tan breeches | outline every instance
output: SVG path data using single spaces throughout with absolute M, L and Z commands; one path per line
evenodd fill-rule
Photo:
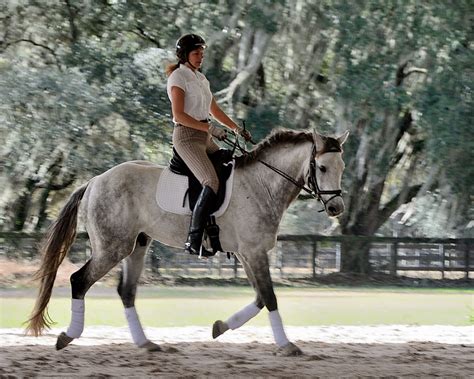
M 173 144 L 180 157 L 182 158 L 188 167 L 198 180 L 202 186 L 209 186 L 216 194 L 219 187 L 219 181 L 214 167 L 207 154 L 219 150 L 219 146 L 213 141 L 212 137 L 209 133 L 197 130 L 179 124 L 174 126 L 173 135 Z

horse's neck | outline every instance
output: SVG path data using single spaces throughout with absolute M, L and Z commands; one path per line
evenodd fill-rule
M 300 190 L 296 185 L 260 162 L 256 162 L 245 171 L 248 183 L 253 192 L 256 199 L 268 209 L 271 214 L 272 218 L 280 220 L 284 212 L 290 204 L 297 196 Z M 260 160 L 265 162 L 284 172 L 299 183 L 304 184 L 304 176 L 308 168 L 311 151 L 311 144 L 308 142 L 301 144 L 283 144 L 269 149 L 262 154 Z

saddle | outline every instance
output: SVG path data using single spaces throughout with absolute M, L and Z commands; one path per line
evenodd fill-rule
M 233 165 L 231 164 L 233 160 L 232 151 L 225 149 L 221 149 L 208 155 L 216 171 L 220 183 L 215 202 L 211 207 L 210 214 L 212 214 L 218 210 L 225 200 L 226 192 L 227 180 L 232 173 Z M 195 205 L 203 187 L 173 147 L 173 155 L 169 164 L 169 169 L 175 174 L 187 176 L 188 180 L 188 188 L 183 199 L 183 207 L 188 197 L 190 210 L 194 210 Z M 208 252 L 208 256 L 215 255 L 218 251 L 223 252 L 219 237 L 219 227 L 216 223 L 215 216 L 210 215 L 207 224 L 205 228 L 204 239 L 208 238 L 212 249 L 212 254 Z
M 225 149 L 221 149 L 213 153 L 208 155 L 216 171 L 220 183 L 215 203 L 211 208 L 211 214 L 218 210 L 222 204 L 225 198 L 227 181 L 232 171 L 233 166 L 230 164 L 233 160 L 232 151 Z M 189 186 L 182 203 L 184 204 L 186 200 L 186 196 L 188 197 L 190 209 L 194 210 L 195 205 L 203 187 L 173 147 L 173 155 L 169 163 L 170 170 L 176 174 L 180 175 L 184 175 L 188 177 Z

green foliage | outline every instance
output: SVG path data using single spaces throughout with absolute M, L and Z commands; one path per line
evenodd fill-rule
M 404 6 L 395 3 L 381 7 L 379 2 L 372 1 L 350 4 L 341 1 L 333 10 L 334 14 L 346 13 L 346 17 L 339 17 L 341 37 L 336 45 L 337 54 L 342 58 L 338 72 L 340 78 L 336 93 L 353 104 L 352 120 L 356 120 L 365 117 L 370 118 L 369 127 L 376 130 L 383 121 L 380 110 L 405 109 L 416 104 L 421 112 L 420 126 L 431 128 L 428 147 L 444 145 L 450 152 L 456 144 L 449 141 L 455 139 L 458 143 L 458 151 L 472 151 L 472 138 L 467 138 L 464 125 L 468 124 L 472 125 L 472 63 L 473 59 L 472 46 L 468 35 L 469 19 L 462 13 L 472 11 L 472 3 L 460 1 L 447 8 L 445 4 L 437 3 L 421 6 L 408 1 L 403 2 Z M 396 85 L 396 64 L 407 57 L 427 66 L 427 85 L 403 88 Z M 455 134 L 452 129 L 453 124 L 458 125 Z M 423 60 L 419 57 L 426 54 L 430 57 Z M 463 142 L 469 144 L 463 147 Z
M 257 29 L 262 29 L 271 34 L 278 32 L 278 14 L 276 14 L 275 9 L 284 2 L 281 0 L 264 0 L 266 1 L 253 2 L 248 9 L 246 18 L 251 26 Z
M 72 170 L 85 170 L 94 172 L 104 168 L 95 166 L 93 162 L 85 162 L 91 157 L 109 157 L 111 163 L 120 161 L 129 152 L 116 150 L 112 143 L 106 142 L 101 144 L 101 150 L 97 149 L 98 139 L 102 139 L 104 129 L 99 120 L 111 115 L 112 109 L 99 92 L 89 85 L 81 74 L 72 72 L 60 74 L 46 70 L 20 70 L 13 68 L 1 71 L 0 86 L 2 95 L 1 110 L 4 118 L 3 123 L 8 131 L 8 138 L 2 150 L 2 155 L 8 156 L 5 167 L 13 176 L 22 175 L 47 160 L 59 149 L 68 156 L 65 164 Z
M 465 41 L 453 41 L 451 46 L 447 47 L 445 54 L 446 63 L 438 67 L 436 74 L 429 82 L 424 89 L 423 96 L 418 104 L 420 113 L 421 124 L 428 135 L 427 144 L 430 161 L 443 167 L 443 172 L 446 176 L 454 191 L 461 193 L 472 190 L 474 186 L 474 166 L 469 163 L 474 161 L 474 139 L 472 133 L 472 125 L 474 125 L 474 116 L 473 112 L 474 106 L 472 82 L 474 78 L 474 71 L 473 67 L 474 55 L 471 46 L 467 46 Z

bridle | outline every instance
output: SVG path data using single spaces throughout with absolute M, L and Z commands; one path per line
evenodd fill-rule
M 327 211 L 327 203 L 337 197 L 342 197 L 342 190 L 321 190 L 318 184 L 316 173 L 316 160 L 317 150 L 314 141 L 312 144 L 312 151 L 309 164 L 309 170 L 307 184 L 309 185 L 302 184 L 285 172 L 278 168 L 260 159 L 256 160 L 275 172 L 292 183 L 301 190 L 307 192 L 310 196 L 319 200 L 324 207 L 320 212 Z M 243 147 L 240 144 L 236 136 L 235 141 L 233 141 L 226 138 L 222 141 L 233 147 L 232 154 L 233 156 L 237 148 L 243 155 L 249 155 L 250 153 Z M 328 200 L 323 199 L 321 195 L 333 195 Z M 340 152 L 341 150 L 332 149 L 331 152 Z M 256 144 L 251 139 L 251 143 Z
M 332 200 L 337 197 L 342 197 L 342 190 L 321 190 L 318 185 L 316 173 L 316 155 L 317 153 L 316 146 L 313 141 L 311 158 L 310 159 L 308 181 L 308 185 L 312 192 L 313 196 L 319 200 L 323 205 L 325 210 L 327 210 L 327 204 Z M 324 200 L 321 195 L 333 195 L 328 200 Z M 339 152 L 342 150 L 334 150 L 330 152 Z

